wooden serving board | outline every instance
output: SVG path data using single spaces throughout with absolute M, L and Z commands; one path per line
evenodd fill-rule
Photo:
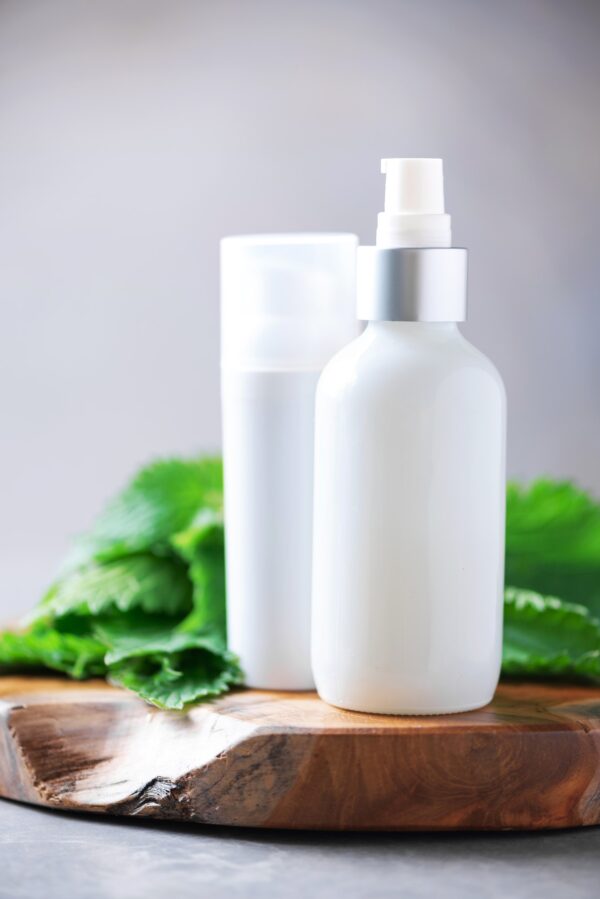
M 492 704 L 477 712 L 431 717 L 393 717 L 346 713 L 323 704 L 316 695 L 239 690 L 184 714 L 152 709 L 130 694 L 97 681 L 78 683 L 57 678 L 1 677 L 0 682 L 0 794 L 11 799 L 60 809 L 239 826 L 344 830 L 419 830 L 559 828 L 600 823 L 600 692 L 599 688 L 519 683 L 501 685 Z

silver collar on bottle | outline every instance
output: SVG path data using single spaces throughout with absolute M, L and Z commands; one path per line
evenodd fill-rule
M 467 250 L 463 248 L 382 248 L 374 246 L 365 246 L 358 249 L 357 290 L 358 294 L 357 315 L 360 320 L 385 321 L 457 322 L 466 320 Z

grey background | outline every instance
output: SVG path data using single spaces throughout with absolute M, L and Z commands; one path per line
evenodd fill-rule
M 352 230 L 371 243 L 384 189 L 378 159 L 390 155 L 442 155 L 456 243 L 471 248 L 471 315 L 466 335 L 493 358 L 505 377 L 510 405 L 509 472 L 525 479 L 541 473 L 572 477 L 600 494 L 599 330 L 600 71 L 600 3 L 553 0 L 413 0 L 301 0 L 196 0 L 0 0 L 0 613 L 5 617 L 31 605 L 50 578 L 70 537 L 88 525 L 106 497 L 141 463 L 155 456 L 219 448 L 218 351 L 218 240 L 223 234 L 267 230 Z

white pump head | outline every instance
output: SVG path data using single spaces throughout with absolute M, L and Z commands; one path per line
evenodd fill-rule
M 386 177 L 384 212 L 379 213 L 376 243 L 379 247 L 390 248 L 451 247 L 451 217 L 445 213 L 443 177 L 443 164 L 441 159 L 415 158 L 382 159 L 381 168 Z
M 443 170 L 441 159 L 396 158 L 382 160 L 382 171 L 386 176 L 385 207 L 378 217 L 376 246 L 359 246 L 357 261 L 358 318 L 369 321 L 444 322 L 464 321 L 466 314 L 467 250 L 451 247 L 451 220 L 444 207 Z
M 227 237 L 221 241 L 221 266 L 222 364 L 224 368 L 271 371 L 295 370 L 318 371 L 346 343 L 354 338 L 356 331 L 354 312 L 357 237 L 353 234 L 301 233 L 251 235 Z

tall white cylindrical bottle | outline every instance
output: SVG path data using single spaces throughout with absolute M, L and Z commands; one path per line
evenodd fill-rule
M 317 389 L 316 420 L 312 662 L 318 691 L 323 699 L 342 708 L 377 713 L 414 714 L 450 713 L 480 707 L 492 698 L 499 676 L 501 657 L 505 487 L 505 392 L 494 365 L 462 337 L 456 324 L 466 317 L 466 250 L 450 248 L 450 217 L 444 213 L 442 160 L 384 160 L 387 177 L 385 212 L 379 215 L 377 245 L 358 250 L 358 314 L 369 323 L 365 331 L 326 366 Z
M 310 623 L 313 490 L 314 415 L 316 384 L 325 363 L 358 332 L 354 313 L 356 236 L 348 234 L 284 234 L 224 238 L 221 246 L 222 345 L 222 392 L 228 645 L 240 658 L 248 686 L 271 689 L 298 690 L 314 688 L 310 662 Z

